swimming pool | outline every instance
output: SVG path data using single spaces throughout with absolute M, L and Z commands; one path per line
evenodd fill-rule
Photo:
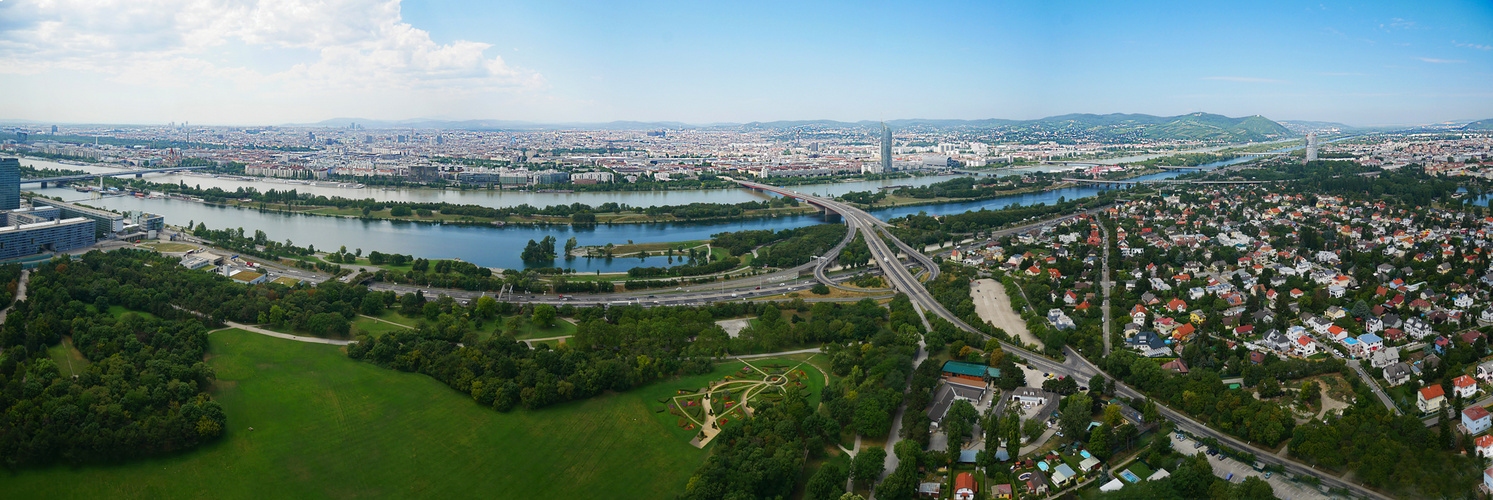
M 1027 480 L 1032 476 L 1032 472 L 1025 472 L 1027 473 L 1023 473 L 1018 476 L 1018 480 L 1022 481 L 1026 481 Z
M 1086 450 L 1082 450 L 1081 449 L 1080 454 L 1083 458 L 1091 458 L 1091 454 Z
M 1140 480 L 1136 475 L 1127 470 L 1120 473 L 1121 478 L 1128 482 L 1132 483 L 1136 483 Z
M 1043 472 L 1049 471 L 1050 467 L 1049 466 L 1046 462 L 1038 462 L 1037 466 L 1040 470 L 1045 471 Z

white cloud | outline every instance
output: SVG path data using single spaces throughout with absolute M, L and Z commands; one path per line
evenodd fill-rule
M 1201 80 L 1230 81 L 1235 82 L 1258 83 L 1289 83 L 1289 81 L 1284 80 L 1263 78 L 1234 76 L 1212 76 L 1210 77 L 1202 77 Z
M 1433 58 L 1417 57 L 1416 59 L 1429 63 L 1444 64 L 1465 63 L 1465 60 L 1457 60 L 1441 59 Z
M 546 88 L 544 78 L 534 71 L 513 67 L 496 55 L 487 55 L 490 44 L 462 40 L 437 44 L 427 32 L 402 20 L 399 0 L 58 0 L 43 2 L 0 2 L 0 74 L 37 75 L 44 79 L 72 73 L 94 74 L 117 84 L 249 92 L 249 100 L 258 95 L 305 96 L 353 91 L 398 92 L 438 90 L 443 97 L 484 92 L 519 92 Z M 254 63 L 234 49 L 286 54 L 269 66 Z
M 1493 50 L 1493 46 L 1485 45 L 1474 43 L 1463 43 L 1453 40 L 1453 44 L 1459 47 L 1472 48 L 1474 49 L 1487 51 L 1488 50 Z

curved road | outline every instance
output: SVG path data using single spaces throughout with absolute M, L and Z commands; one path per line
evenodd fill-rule
M 905 267 L 900 266 L 895 254 L 875 232 L 874 228 L 886 228 L 886 223 L 857 208 L 837 201 L 809 195 L 774 186 L 733 179 L 737 183 L 747 187 L 794 197 L 835 212 L 845 218 L 847 224 L 860 229 L 865 237 L 873 257 L 894 289 L 906 294 L 914 303 L 965 330 L 989 338 L 986 334 L 969 326 L 938 303 Z M 1206 426 L 1179 412 L 1158 404 L 1160 413 L 1177 424 L 1178 428 L 1196 435 L 1211 437 L 1228 446 L 1255 454 L 1259 462 L 1280 465 L 1293 474 L 1317 476 L 1327 486 L 1346 489 L 1359 496 L 1388 499 L 1385 495 L 1320 471 L 1296 461 L 1275 456 L 1272 452 L 1261 449 Z M 1114 379 L 1070 348 L 1064 347 L 1065 361 L 1057 362 L 1002 341 L 1003 349 L 1020 355 L 1042 370 L 1065 374 L 1085 381 L 1101 373 L 1114 385 L 1116 394 L 1134 398 L 1147 396 Z M 931 266 L 931 260 L 914 250 L 913 255 L 922 256 L 919 260 Z M 897 436 L 892 434 L 886 447 L 892 447 Z M 906 248 L 895 236 L 889 238 Z

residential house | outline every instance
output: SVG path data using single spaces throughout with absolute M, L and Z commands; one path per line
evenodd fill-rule
M 1307 335 L 1302 335 L 1296 338 L 1292 347 L 1292 353 L 1298 356 L 1305 357 L 1311 356 L 1317 353 L 1316 343 Z
M 1389 387 L 1397 386 L 1405 383 L 1409 381 L 1413 372 L 1411 365 L 1402 362 L 1391 364 L 1384 369 L 1384 377 Z
M 1399 353 L 1399 349 L 1394 347 L 1389 347 L 1374 351 L 1369 356 L 1369 360 L 1372 367 L 1376 368 L 1385 369 L 1394 364 L 1398 363 L 1400 358 Z
M 1178 374 L 1187 374 L 1189 371 L 1185 363 L 1179 358 L 1161 365 L 1162 369 Z
M 1476 435 L 1488 430 L 1490 426 L 1493 426 L 1493 414 L 1483 407 L 1479 406 L 1474 406 L 1464 409 L 1461 416 L 1461 423 L 1467 435 Z
M 1475 450 L 1475 454 L 1484 457 L 1493 457 L 1493 435 L 1484 435 L 1478 437 L 1474 440 Z
M 1370 317 L 1365 321 L 1364 326 L 1365 332 L 1372 333 L 1377 333 L 1384 330 L 1384 324 L 1383 320 L 1377 317 Z
M 1489 361 L 1479 364 L 1476 369 L 1475 377 L 1488 383 L 1493 383 L 1493 361 Z
M 1293 348 L 1291 343 L 1294 341 L 1278 330 L 1271 328 L 1264 336 L 1261 342 L 1264 346 L 1280 353 L 1290 352 Z
M 995 485 L 991 489 L 991 494 L 993 498 L 1000 499 L 1009 499 L 1013 498 L 1013 492 L 1011 484 L 1004 483 Z
M 1476 380 L 1466 375 L 1462 375 L 1452 380 L 1454 394 L 1465 399 L 1474 397 L 1479 391 Z
M 1363 344 L 1363 349 L 1367 352 L 1371 352 L 1376 351 L 1384 347 L 1384 340 L 1380 337 L 1372 333 L 1367 333 L 1358 337 L 1359 342 Z
M 1067 463 L 1063 463 L 1052 469 L 1052 480 L 1055 485 L 1061 486 L 1073 479 L 1078 475 L 1076 473 Z
M 971 474 L 967 472 L 963 472 L 956 476 L 954 498 L 956 500 L 974 500 L 976 488 L 975 480 Z
M 1032 494 L 1039 495 L 1043 495 L 1048 492 L 1050 487 L 1045 472 L 1039 471 L 1031 471 L 1031 475 L 1026 482 L 1026 490 Z
M 1428 413 L 1442 409 L 1445 404 L 1445 393 L 1440 385 L 1431 385 L 1421 389 L 1417 394 L 1417 408 L 1423 413 Z
M 1416 339 L 1422 339 L 1431 335 L 1434 333 L 1431 326 L 1430 322 L 1420 317 L 1412 317 L 1404 321 L 1404 329 L 1409 336 Z

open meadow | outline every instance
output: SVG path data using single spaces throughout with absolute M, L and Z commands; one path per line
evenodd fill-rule
M 338 347 L 280 340 L 235 329 L 211 334 L 209 362 L 219 376 L 213 392 L 229 416 L 225 437 L 200 449 L 174 456 L 115 465 L 63 466 L 0 472 L 0 489 L 7 498 L 437 498 L 441 497 L 576 498 L 603 495 L 608 498 L 668 498 L 683 490 L 685 482 L 709 452 L 689 445 L 679 429 L 654 415 L 656 393 L 677 387 L 700 387 L 725 371 L 663 382 L 622 394 L 611 394 L 534 411 L 496 412 L 424 375 L 399 372 L 348 359 Z

